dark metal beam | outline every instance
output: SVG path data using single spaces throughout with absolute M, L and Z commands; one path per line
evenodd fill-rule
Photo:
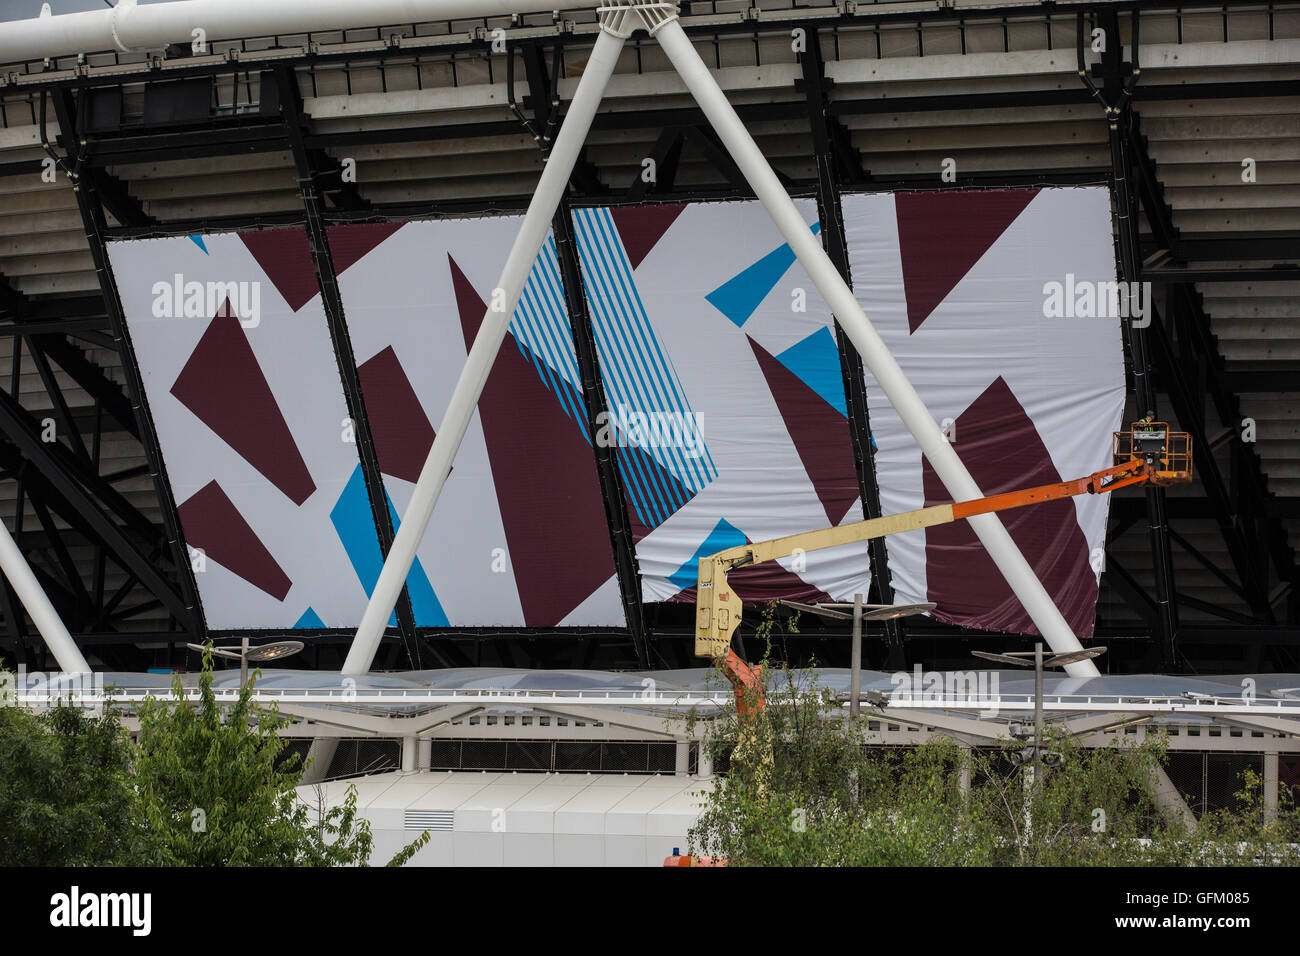
M 1252 268 L 1189 269 L 1165 268 L 1144 270 L 1144 279 L 1157 284 L 1240 282 L 1252 283 L 1261 282 L 1284 281 L 1300 282 L 1300 267 L 1280 265 L 1268 269 Z
M 295 164 L 298 186 L 304 209 L 309 246 L 321 293 L 322 302 L 341 380 L 348 413 L 352 421 L 356 446 L 368 497 L 383 556 L 387 559 L 395 533 L 366 408 L 323 214 L 323 203 L 311 157 L 304 141 L 306 119 L 301 110 L 301 95 L 293 68 L 281 67 L 275 71 L 280 111 Z M 395 608 L 409 666 L 417 669 L 421 666 L 413 612 L 407 587 L 404 581 Z
M 670 125 L 661 131 L 647 158 L 653 162 L 653 177 L 647 180 L 644 166 L 638 171 L 634 180 L 621 198 L 629 203 L 643 201 L 648 194 L 657 195 L 660 191 L 670 193 L 673 189 L 685 138 L 685 128 Z
M 87 358 L 83 350 L 61 335 L 41 334 L 32 337 L 40 346 L 46 355 L 57 364 L 127 433 L 139 440 L 140 432 L 130 400 L 121 386 L 110 378 L 101 367 Z
M 819 35 L 815 28 L 808 28 L 806 50 L 800 57 L 802 78 L 818 175 L 817 203 L 823 247 L 845 281 L 852 284 L 840 194 L 840 173 L 843 160 L 834 147 L 837 125 L 827 114 L 827 85 Z M 881 517 L 881 508 L 862 358 L 836 319 L 835 327 L 848 415 L 847 422 L 857 471 L 861 501 L 865 518 Z M 874 538 L 866 545 L 871 567 L 871 581 L 867 599 L 873 603 L 891 604 L 895 600 L 885 538 Z M 886 666 L 894 671 L 906 667 L 902 618 L 886 621 Z M 859 164 L 857 172 L 866 178 Z
M 641 596 L 641 582 L 624 487 L 613 447 L 600 439 L 601 422 L 608 420 L 608 406 L 590 312 L 588 308 L 582 277 L 580 257 L 569 204 L 563 198 L 552 220 L 562 286 L 581 382 L 581 393 L 589 441 L 593 449 L 595 461 L 628 630 L 639 666 L 646 669 L 654 666 Z M 525 60 L 528 71 L 529 101 L 533 115 L 532 128 L 541 132 L 536 139 L 544 157 L 549 154 L 552 139 L 545 132 L 557 128 L 559 104 L 548 92 L 554 87 L 543 60 L 535 56 Z
M 8 392 L 0 392 L 0 431 L 76 511 L 79 517 L 98 540 L 102 540 L 120 562 L 129 569 L 161 599 L 179 623 L 191 623 L 191 607 L 158 568 L 156 559 L 142 551 L 119 524 L 119 520 L 107 515 L 100 504 L 121 496 L 101 480 L 78 469 L 72 453 L 58 444 L 42 442 L 37 425 Z M 140 522 L 153 529 L 140 515 L 131 533 L 137 533 Z M 187 560 L 179 571 L 188 571 L 191 563 Z
M 1224 371 L 1221 376 L 1224 386 L 1231 392 L 1239 394 L 1248 393 L 1300 391 L 1300 369 L 1267 369 L 1255 371 Z
M 1217 519 L 1222 512 L 1219 501 L 1202 496 L 1184 496 L 1180 495 L 1167 498 L 1169 517 L 1178 520 L 1206 520 Z M 1257 509 L 1245 513 L 1253 517 L 1262 517 L 1274 520 L 1289 520 L 1300 519 L 1300 497 L 1266 495 L 1262 498 Z M 1141 518 L 1143 505 L 1140 498 L 1125 496 L 1115 496 L 1111 503 L 1111 518 Z
M 1256 447 L 1240 440 L 1241 403 L 1226 383 L 1224 362 L 1194 283 L 1168 284 L 1165 322 L 1157 313 L 1153 321 L 1163 382 L 1175 406 L 1181 426 L 1198 435 L 1196 469 L 1208 496 L 1220 504 L 1218 519 L 1252 609 L 1259 619 L 1272 622 L 1274 614 L 1269 597 L 1269 561 L 1279 582 L 1300 585 L 1300 574 L 1285 526 L 1265 515 L 1269 487 Z M 1134 115 L 1127 135 L 1143 187 L 1139 192 L 1147 219 L 1156 234 L 1171 237 L 1170 246 L 1177 251 L 1181 241 L 1140 128 L 1140 118 Z M 1208 396 L 1222 426 L 1230 430 L 1228 475 L 1224 476 L 1214 455 L 1205 421 Z M 1300 254 L 1300 240 L 1295 240 L 1296 251 Z
M 167 550 L 181 587 L 178 600 L 171 586 L 151 565 L 134 571 L 164 600 L 181 627 L 196 638 L 205 632 L 205 621 L 187 548 L 181 536 L 174 497 L 165 475 L 159 442 L 147 407 L 143 385 L 104 239 L 105 217 L 93 180 L 78 176 L 72 180 L 79 212 L 98 278 L 104 307 L 110 319 L 114 337 L 125 374 L 127 390 L 135 416 L 138 434 L 151 470 L 155 492 L 159 502 Z M 77 104 L 69 90 L 59 90 L 52 95 L 61 130 L 78 131 Z M 77 135 L 69 137 L 69 148 L 64 165 L 72 172 L 82 169 L 86 146 Z M 110 539 L 121 539 L 116 527 L 111 526 L 103 540 L 112 548 Z M 122 554 L 113 548 L 125 560 L 134 560 L 131 554 Z M 95 516 L 103 517 L 97 508 L 92 508 Z M 126 542 L 117 540 L 118 548 Z
M 1135 285 L 1143 280 L 1136 201 L 1131 188 L 1132 164 L 1126 150 L 1125 130 L 1132 117 L 1130 102 L 1140 69 L 1138 62 L 1140 14 L 1134 12 L 1131 18 L 1133 63 L 1124 63 L 1118 16 L 1109 8 L 1098 16 L 1107 38 L 1098 73 L 1103 83 L 1099 89 L 1085 68 L 1086 24 L 1082 11 L 1076 17 L 1076 54 L 1079 74 L 1092 95 L 1104 109 L 1111 160 L 1111 186 L 1116 218 L 1118 254 L 1121 280 Z M 1162 665 L 1169 670 L 1179 665 L 1177 648 L 1178 610 L 1175 601 L 1176 589 L 1165 508 L 1165 489 L 1148 485 L 1145 492 Z M 1130 363 L 1138 417 L 1158 418 L 1157 397 L 1151 374 L 1151 355 L 1145 326 L 1130 320 L 1121 323 Z

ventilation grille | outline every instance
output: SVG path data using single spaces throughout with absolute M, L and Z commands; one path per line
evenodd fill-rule
M 444 810 L 405 810 L 404 815 L 404 829 L 409 830 L 452 831 L 454 822 L 454 811 Z

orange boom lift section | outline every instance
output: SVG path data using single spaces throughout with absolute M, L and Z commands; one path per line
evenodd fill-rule
M 727 574 L 734 569 L 789 556 L 797 550 L 806 552 L 871 539 L 1082 494 L 1100 494 L 1137 484 L 1170 485 L 1192 480 L 1192 443 L 1189 434 L 1170 430 L 1168 423 L 1142 420 L 1113 435 L 1113 466 L 1082 478 L 950 504 L 936 506 L 731 548 L 699 559 L 696 607 L 695 654 L 710 659 L 724 672 L 735 693 L 738 718 L 742 723 L 764 704 L 761 667 L 747 664 L 731 648 L 732 638 L 742 619 L 742 602 L 728 583 Z M 668 857 L 665 865 L 681 866 L 683 857 Z
M 739 693 L 760 683 L 759 669 L 745 664 L 731 648 L 731 639 L 742 619 L 742 602 L 728 583 L 727 575 L 731 570 L 809 551 L 862 541 L 1082 494 L 1099 494 L 1138 484 L 1171 485 L 1192 480 L 1192 444 L 1189 434 L 1170 430 L 1166 423 L 1141 420 L 1124 431 L 1114 433 L 1113 466 L 1083 478 L 960 502 L 946 504 L 730 548 L 699 560 L 696 605 L 695 654 L 717 662 Z M 761 697 L 750 693 L 746 704 L 761 706 Z

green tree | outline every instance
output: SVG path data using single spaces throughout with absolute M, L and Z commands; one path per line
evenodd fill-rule
M 205 653 L 196 706 L 187 701 L 179 675 L 174 681 L 171 699 L 150 698 L 140 708 L 139 751 L 136 762 L 136 778 L 142 813 L 148 833 L 146 856 L 154 864 L 193 866 L 312 866 L 363 865 L 373 848 L 370 826 L 357 812 L 355 788 L 349 787 L 343 806 L 320 812 L 315 819 L 296 791 L 301 773 L 299 755 L 285 753 L 286 743 L 277 732 L 284 722 L 275 708 L 257 708 L 251 700 L 256 675 L 242 688 L 237 700 L 223 711 L 214 694 L 210 653 Z
M 0 866 L 98 866 L 139 863 L 143 832 L 131 775 L 133 748 L 117 717 L 108 711 L 97 717 L 72 706 L 60 706 L 40 714 L 0 702 L 0 861 Z M 0 674 L 0 686 L 7 675 Z
M 871 866 L 1300 864 L 1300 815 L 1285 788 L 1276 812 L 1265 811 L 1259 774 L 1245 773 L 1236 806 L 1206 814 L 1194 829 L 1160 811 L 1153 797 L 1152 776 L 1167 760 L 1164 736 L 1149 733 L 1141 744 L 1127 744 L 1119 737 L 1107 747 L 1086 748 L 1068 733 L 1049 729 L 1040 747 L 1053 758 L 1035 771 L 1018 757 L 1025 744 L 1014 740 L 973 748 L 942 736 L 912 747 L 870 747 L 869 717 L 849 718 L 840 700 L 817 684 L 815 674 L 764 664 L 766 706 L 742 725 L 733 706 L 713 725 L 703 745 L 724 773 L 704 797 L 704 809 L 688 836 L 693 854 L 725 858 L 729 865 Z M 759 627 L 759 638 L 771 652 L 771 610 Z

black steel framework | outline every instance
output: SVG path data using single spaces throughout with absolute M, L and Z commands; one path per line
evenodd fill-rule
M 386 558 L 392 545 L 394 530 L 361 386 L 358 368 L 349 333 L 327 230 L 322 216 L 324 203 L 317 181 L 317 169 L 304 141 L 304 128 L 306 124 L 296 77 L 289 67 L 281 67 L 275 71 L 274 80 L 278 103 L 295 166 L 298 188 L 304 209 L 309 247 L 349 415 L 367 494 L 382 553 Z M 418 669 L 421 665 L 412 604 L 404 581 L 396 603 L 395 611 L 408 667 Z
M 519 211 L 530 197 L 379 204 L 342 180 L 331 151 L 356 146 L 518 133 L 521 118 L 545 153 L 561 112 L 555 84 L 568 47 L 589 41 L 570 26 L 510 43 L 524 64 L 530 93 L 513 121 L 316 133 L 302 112 L 295 70 L 354 59 L 381 64 L 420 57 L 405 46 L 365 52 L 309 51 L 291 60 L 260 57 L 246 46 L 237 62 L 169 63 L 169 78 L 232 76 L 250 89 L 261 80 L 261 111 L 238 117 L 214 114 L 187 127 L 83 123 L 88 92 L 151 81 L 150 74 L 60 73 L 55 62 L 47 87 L 60 122 L 61 167 L 73 175 L 79 206 L 102 294 L 24 297 L 0 280 L 0 335 L 15 337 L 10 401 L 0 400 L 0 469 L 18 487 L 15 536 L 83 644 L 124 663 L 139 663 L 141 641 L 162 643 L 172 664 L 177 644 L 204 632 L 204 621 L 104 245 L 107 239 L 290 225 L 307 229 L 358 440 L 374 458 L 328 245 L 327 224 Z M 1300 260 L 1300 238 L 1281 234 L 1181 234 L 1174 225 L 1131 101 L 1108 114 L 1111 167 L 962 177 L 958 187 L 1112 182 L 1120 224 L 1117 253 L 1123 279 L 1152 281 L 1166 291 L 1149 330 L 1128 338 L 1138 405 L 1148 411 L 1164 393 L 1180 425 L 1196 434 L 1203 496 L 1171 499 L 1158 508 L 1130 497 L 1113 501 L 1111 541 L 1146 521 L 1158 571 L 1154 598 L 1111 556 L 1105 579 L 1149 623 L 1150 631 L 1100 626 L 1096 635 L 1112 645 L 1111 660 L 1133 666 L 1222 661 L 1236 663 L 1235 648 L 1293 666 L 1300 636 L 1295 559 L 1282 520 L 1300 517 L 1300 500 L 1270 496 L 1255 450 L 1235 438 L 1227 443 L 1227 473 L 1216 462 L 1202 396 L 1207 395 L 1222 427 L 1240 422 L 1237 392 L 1298 389 L 1300 369 L 1249 377 L 1226 371 L 1193 283 L 1208 281 L 1295 279 L 1296 269 L 1184 270 L 1196 259 Z M 1082 103 L 1091 95 L 1085 88 L 861 100 L 833 99 L 825 83 L 819 40 L 837 43 L 839 27 L 950 20 L 964 33 L 970 10 L 895 11 L 882 4 L 861 12 L 787 11 L 778 19 L 684 24 L 693 35 L 756 35 L 804 27 L 816 52 L 803 57 L 802 99 L 737 107 L 744 120 L 809 120 L 816 179 L 783 179 L 796 196 L 817 197 L 827 250 L 847 277 L 838 199 L 852 188 L 942 188 L 928 175 L 871 179 L 851 148 L 840 118 L 875 113 Z M 581 288 L 569 209 L 582 204 L 746 198 L 750 192 L 720 153 L 696 108 L 676 108 L 599 114 L 594 130 L 655 128 L 656 183 L 605 184 L 592 164 L 581 163 L 555 226 L 590 424 L 606 405 Z M 285 149 L 292 151 L 303 201 L 303 212 L 158 222 L 108 166 Z M 626 660 L 627 628 L 535 631 L 415 628 L 409 617 L 400 630 L 410 652 L 413 639 L 466 663 L 590 666 Z M 595 454 L 636 660 L 689 663 L 690 622 L 642 603 L 623 493 L 613 456 Z M 996 646 L 1017 638 L 919 621 L 908 626 L 908 657 L 965 664 L 967 647 Z M 1136 100 L 1300 95 L 1300 81 L 1274 80 L 1138 87 Z M 873 478 L 860 361 L 839 335 L 864 507 L 873 513 Z M 1241 598 L 1249 614 L 1216 607 L 1176 588 L 1169 556 L 1171 541 Z M 50 398 L 50 411 L 66 444 L 37 447 L 31 410 L 17 404 L 21 341 Z M 1216 519 L 1233 558 L 1232 575 L 1206 558 L 1169 521 Z M 114 430 L 139 439 L 148 464 L 113 475 L 99 475 L 100 440 Z M 1152 5 L 1059 3 L 1042 12 L 1044 23 L 1086 13 L 1118 39 L 1118 15 Z M 713 188 L 680 189 L 675 181 L 678 164 L 687 143 L 715 162 L 724 182 Z M 148 473 L 160 504 L 162 527 L 127 509 L 114 483 Z M 1095 70 L 1105 101 L 1115 105 L 1132 73 L 1115 41 Z M 6 584 L 0 595 L 9 643 L 35 661 L 43 657 Z M 806 621 L 790 641 L 834 662 L 837 632 Z M 125 391 L 84 355 L 85 344 L 117 350 L 127 374 Z M 337 665 L 351 633 L 326 631 L 313 640 L 313 665 Z M 53 363 L 95 399 L 93 414 L 72 411 L 58 389 Z M 866 629 L 892 667 L 902 654 L 898 634 L 876 624 Z M 170 631 L 131 632 L 130 618 L 152 608 L 166 609 Z M 365 472 L 380 539 L 388 516 L 376 465 Z M 96 549 L 91 582 L 80 580 L 71 549 L 87 542 Z M 1223 626 L 1179 624 L 1178 605 L 1219 615 Z M 486 38 L 440 43 L 437 53 L 481 53 Z M 126 581 L 109 595 L 103 585 L 107 561 L 126 569 Z M 37 174 L 38 162 L 0 164 L 0 176 Z M 1194 2 L 1179 5 L 1222 10 L 1252 3 Z M 1282 613 L 1269 581 L 1291 587 Z M 22 526 L 27 501 L 38 528 Z M 1139 209 L 1151 231 L 1147 237 L 1137 231 Z M 1156 251 L 1160 268 L 1142 269 Z
M 1140 15 L 1135 10 L 1130 17 L 1132 63 L 1124 62 L 1118 15 L 1107 9 L 1098 15 L 1107 41 L 1095 72 L 1102 85 L 1098 87 L 1085 63 L 1086 23 L 1083 13 L 1078 14 L 1076 45 L 1079 74 L 1091 93 L 1104 108 L 1110 152 L 1113 202 L 1116 220 L 1116 242 L 1121 280 L 1131 289 L 1143 280 L 1136 206 L 1130 187 L 1130 169 L 1125 131 L 1132 118 L 1131 101 L 1139 75 Z M 1148 526 L 1154 578 L 1154 624 L 1157 630 L 1162 667 L 1167 670 L 1176 666 L 1178 618 L 1169 534 L 1165 512 L 1166 489 L 1148 485 L 1144 492 L 1147 505 Z M 1159 414 L 1145 323 L 1130 318 L 1122 323 L 1138 417 L 1158 420 Z
M 802 83 L 807 103 L 818 176 L 817 202 L 823 247 L 846 282 L 852 283 L 841 201 L 841 182 L 864 183 L 870 179 L 844 127 L 827 112 L 830 81 L 826 78 L 820 33 L 811 26 L 805 36 L 806 48 L 801 55 Z M 835 330 L 846 401 L 847 416 L 858 477 L 864 518 L 876 518 L 882 515 L 862 358 L 836 319 Z M 894 594 L 885 538 L 876 538 L 867 543 L 872 578 L 867 598 L 871 603 L 893 604 Z M 903 619 L 897 618 L 885 622 L 885 663 L 891 670 L 906 667 Z

